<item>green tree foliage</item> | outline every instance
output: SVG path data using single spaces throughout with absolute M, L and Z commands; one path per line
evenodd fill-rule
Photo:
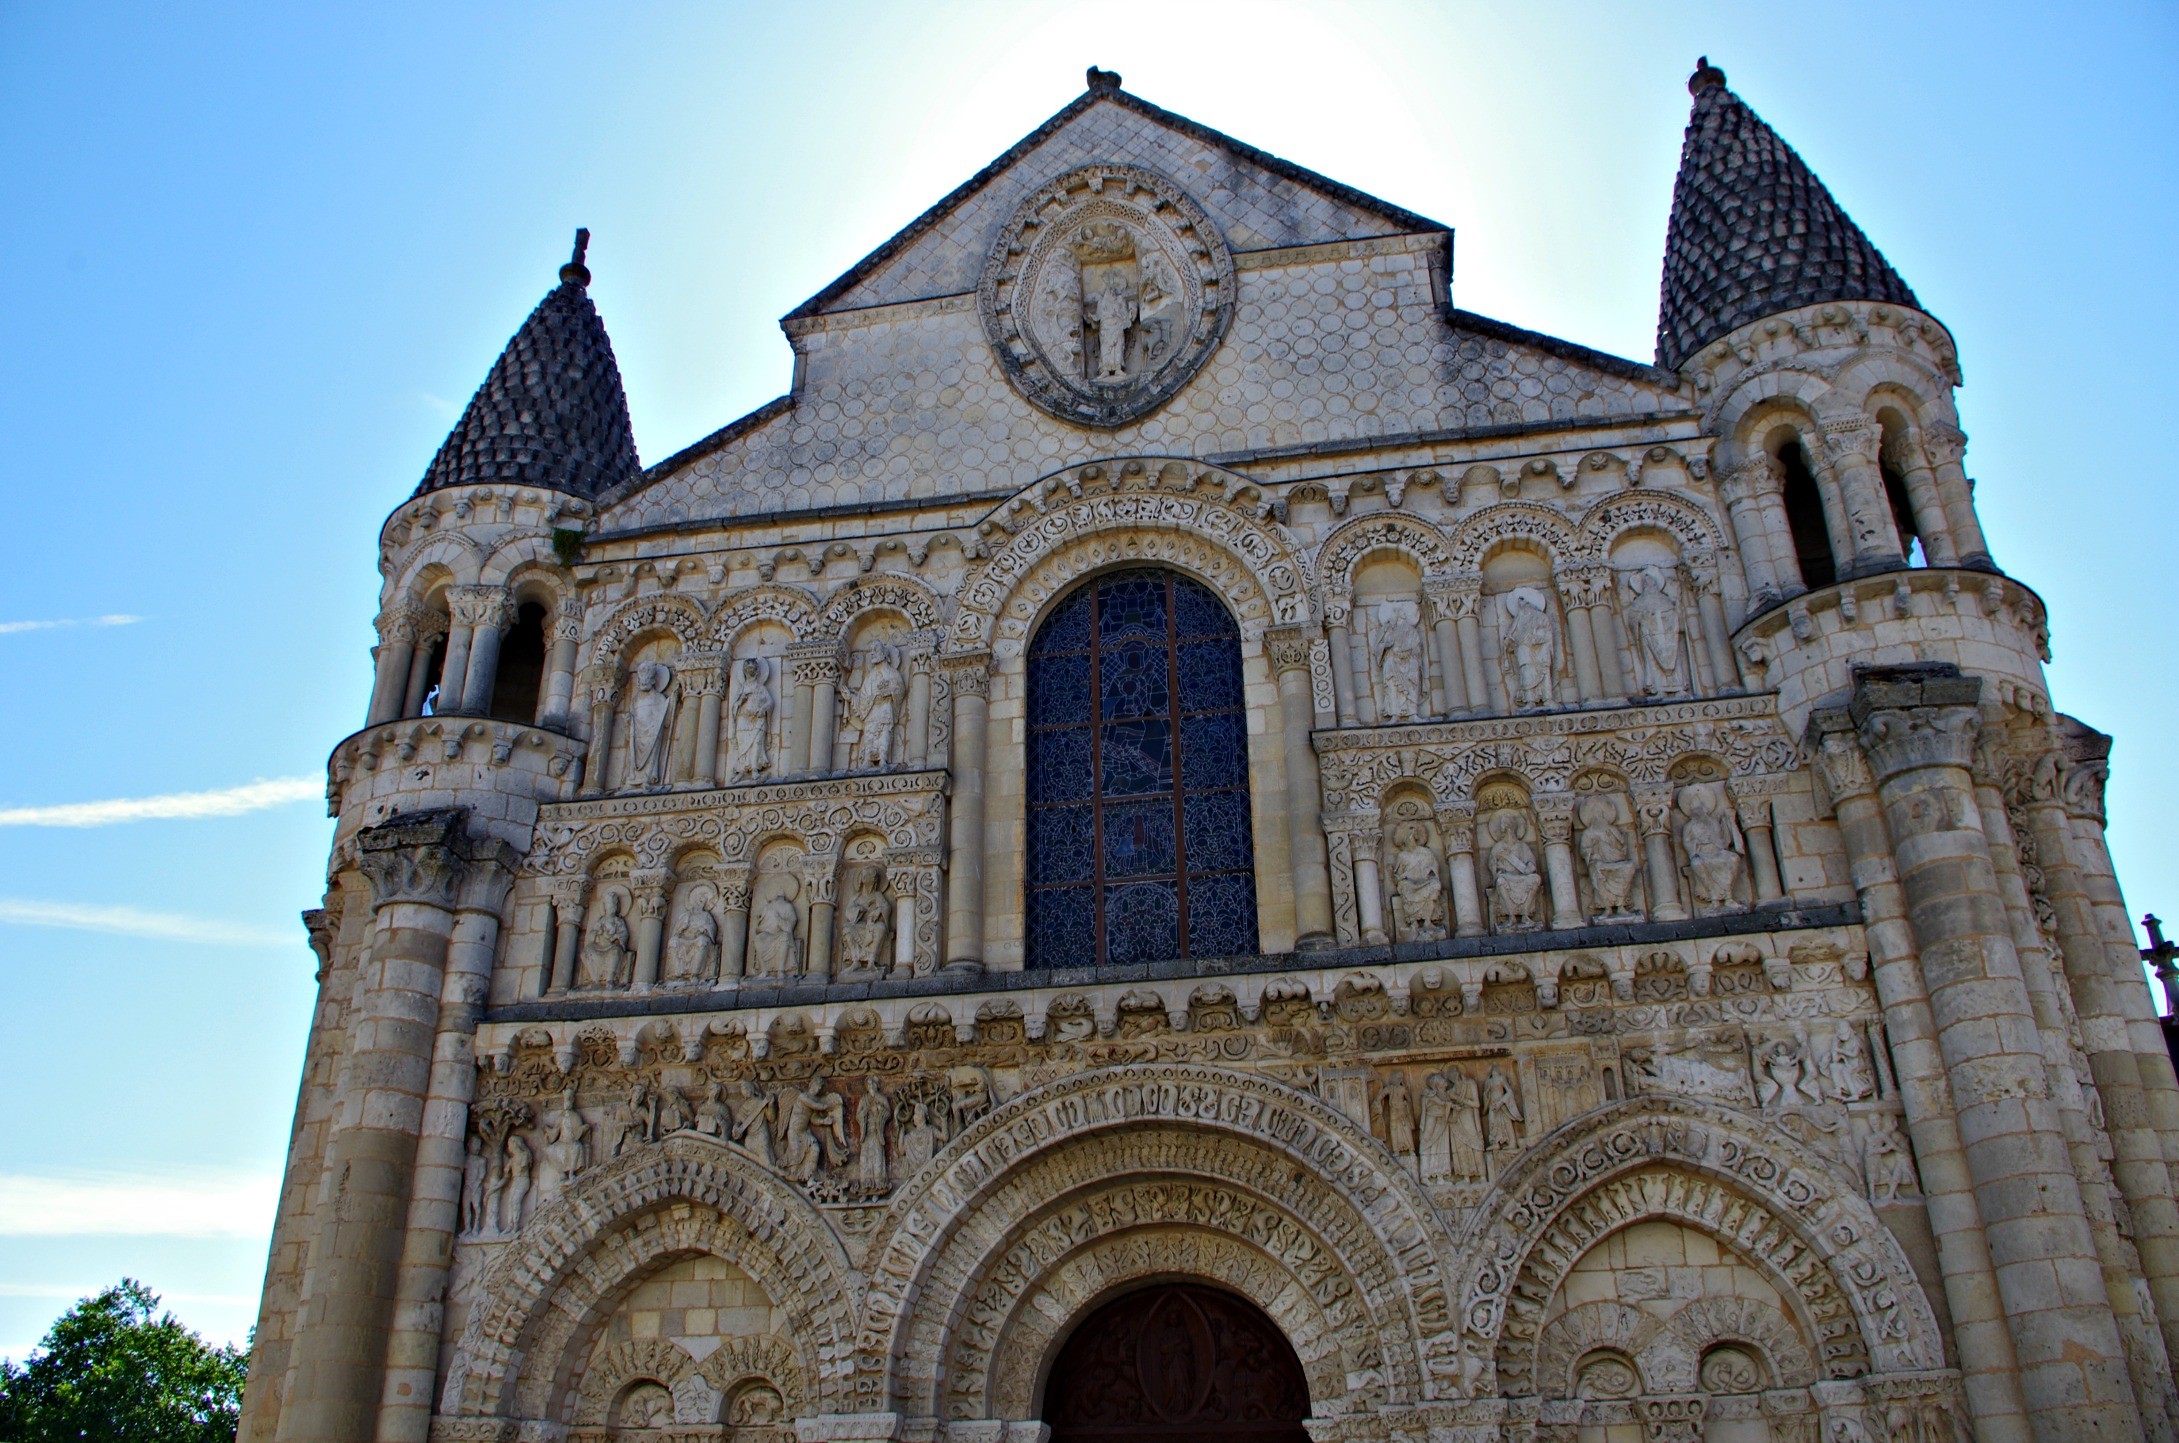
M 232 1443 L 237 1431 L 247 1360 L 241 1349 L 210 1346 L 171 1315 L 155 1316 L 160 1298 L 139 1281 L 128 1279 L 73 1306 L 56 1321 L 23 1367 L 0 1361 L 0 1443 Z

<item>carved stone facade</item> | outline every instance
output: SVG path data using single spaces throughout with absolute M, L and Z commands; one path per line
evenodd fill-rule
M 1962 471 L 1950 340 L 1899 283 L 1831 290 L 1707 338 L 1675 219 L 1669 370 L 1600 355 L 1451 308 L 1445 230 L 1149 106 L 1094 71 L 1089 94 L 790 318 L 796 392 L 647 472 L 440 479 L 390 518 L 368 724 L 332 752 L 330 889 L 310 923 L 322 980 L 245 1408 L 245 1439 L 1042 1443 L 1069 1339 L 1119 1297 L 1180 1284 L 1221 1298 L 1147 1310 L 1181 1350 L 1212 1314 L 1293 1351 L 1282 1425 L 1325 1443 L 1702 1438 L 1827 1443 L 2176 1437 L 2179 1103 L 2102 833 L 2108 741 L 2050 706 L 2041 603 L 1989 563 Z M 484 396 L 559 364 L 619 405 L 579 255 L 541 318 L 588 315 L 596 334 L 527 328 Z M 1704 69 L 1680 203 L 1724 182 L 1712 143 L 1784 147 Z M 1216 1412 L 1181 1361 L 1110 1341 L 1143 1397 Z

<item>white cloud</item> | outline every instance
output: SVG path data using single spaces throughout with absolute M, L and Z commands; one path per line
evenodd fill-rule
M 297 936 L 250 925 L 169 913 L 150 912 L 124 905 L 93 905 L 0 898 L 0 924 L 40 926 L 140 937 L 153 940 L 232 945 L 283 946 L 298 942 Z
M 269 1235 L 279 1187 L 277 1175 L 261 1172 L 179 1170 L 166 1172 L 53 1175 L 0 1174 L 0 1236 L 60 1236 L 107 1235 L 256 1238 Z M 16 1296 L 40 1296 L 27 1290 Z
M 0 809 L 0 826 L 91 827 L 154 819 L 191 819 L 239 815 L 324 796 L 324 782 L 309 776 L 258 780 L 230 788 L 144 797 Z
M 135 624 L 145 619 L 138 616 L 118 613 L 93 617 L 28 620 L 0 622 L 0 635 L 84 626 L 91 627 L 113 627 Z

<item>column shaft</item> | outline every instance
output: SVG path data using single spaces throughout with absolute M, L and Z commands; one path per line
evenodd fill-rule
M 918 658 L 911 671 L 908 685 L 907 716 L 904 754 L 906 765 L 912 768 L 922 768 L 928 764 L 931 690 L 928 656 Z
M 381 643 L 374 658 L 374 686 L 366 721 L 367 727 L 400 717 L 416 648 L 415 642 L 408 637 L 397 635 Z
M 946 965 L 950 968 L 976 969 L 982 966 L 983 909 L 984 767 L 989 678 L 983 664 L 958 667 L 952 674 L 954 710 L 951 764 L 950 842 L 948 864 Z
M 1438 663 L 1444 682 L 1446 709 L 1449 715 L 1458 716 L 1466 713 L 1471 707 L 1457 635 L 1457 623 L 1441 613 L 1434 623 L 1433 631 L 1438 653 Z
M 1354 726 L 1358 719 L 1351 636 L 1346 625 L 1333 625 L 1328 632 L 1328 642 L 1335 700 L 1335 713 L 1338 726 Z
M 429 685 L 429 667 L 439 640 L 435 634 L 419 637 L 411 655 L 406 688 L 398 714 L 402 719 L 420 716 Z
M 1385 926 L 1378 860 L 1369 846 L 1366 838 L 1357 837 L 1352 863 L 1363 942 L 1369 945 L 1384 945 L 1388 939 Z
M 1298 629 L 1284 629 L 1266 637 L 1280 697 L 1290 860 L 1294 876 L 1294 897 L 1298 948 L 1309 949 L 1330 946 L 1333 938 L 1327 846 L 1321 820 L 1321 799 L 1317 760 L 1311 736 L 1314 713 L 1308 667 L 1308 640 Z
M 471 645 L 471 628 L 457 623 L 450 626 L 442 665 L 434 714 L 458 714 L 464 709 Z
M 1494 710 L 1493 697 L 1487 686 L 1483 669 L 1479 626 L 1474 612 L 1473 597 L 1456 621 L 1462 666 L 1471 710 L 1477 713 L 1487 713 Z
M 1602 698 L 1602 689 L 1598 671 L 1596 642 L 1590 625 L 1590 610 L 1588 606 L 1567 604 L 1566 611 L 1578 691 L 1582 702 L 1595 702 Z

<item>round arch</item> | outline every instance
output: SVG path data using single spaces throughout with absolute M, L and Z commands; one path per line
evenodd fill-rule
M 618 677 L 622 669 L 625 651 L 632 642 L 647 634 L 671 634 L 679 640 L 684 650 L 698 649 L 703 638 L 705 618 L 702 607 L 690 598 L 671 595 L 654 595 L 627 602 L 606 618 L 591 640 L 591 669 Z

